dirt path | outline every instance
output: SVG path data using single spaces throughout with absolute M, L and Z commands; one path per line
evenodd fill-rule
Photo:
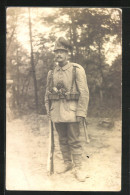
M 37 124 L 36 118 L 33 114 L 7 123 L 6 150 L 6 188 L 10 190 L 45 190 L 80 191 L 120 191 L 121 181 L 121 121 L 115 121 L 115 125 L 113 129 L 102 129 L 97 127 L 98 119 L 88 118 L 89 125 L 88 127 L 90 139 L 91 142 L 89 144 L 85 143 L 83 139 L 83 149 L 84 153 L 83 158 L 83 163 L 84 171 L 87 173 L 88 177 L 85 182 L 77 182 L 73 175 L 73 171 L 58 175 L 56 173 L 49 178 L 46 173 L 46 169 L 48 145 L 48 136 L 49 136 L 47 120 L 46 116 L 39 116 L 39 131 L 36 130 Z M 63 164 L 59 149 L 58 144 L 57 134 L 55 132 L 55 140 L 56 144 L 55 155 L 55 169 Z

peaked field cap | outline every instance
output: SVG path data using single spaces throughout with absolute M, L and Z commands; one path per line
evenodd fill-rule
M 63 50 L 68 51 L 72 49 L 72 47 L 69 41 L 67 40 L 63 37 L 60 37 L 56 40 L 55 45 L 54 51 L 59 50 Z

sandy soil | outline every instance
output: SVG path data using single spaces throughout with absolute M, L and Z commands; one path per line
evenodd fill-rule
M 6 189 L 11 190 L 35 190 L 72 191 L 121 191 L 121 121 L 115 121 L 115 126 L 111 129 L 99 128 L 97 125 L 100 119 L 94 118 L 88 118 L 89 126 L 88 124 L 88 129 L 90 140 L 89 144 L 86 143 L 82 132 L 81 138 L 83 146 L 83 167 L 84 171 L 88 176 L 85 182 L 78 182 L 75 178 L 73 174 L 73 170 L 63 174 L 58 174 L 54 173 L 51 177 L 47 176 L 46 168 L 47 164 L 48 142 L 49 134 L 47 118 L 46 116 L 39 116 L 38 121 L 36 116 L 32 114 L 24 117 L 7 122 L 6 139 Z M 58 143 L 58 137 L 55 131 L 55 171 L 59 166 L 63 166 L 63 163 Z

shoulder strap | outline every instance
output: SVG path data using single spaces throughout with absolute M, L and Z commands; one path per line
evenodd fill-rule
M 75 81 L 76 83 L 76 66 L 73 66 L 72 75 L 72 81 L 71 90 L 69 91 L 73 92 L 73 86 Z

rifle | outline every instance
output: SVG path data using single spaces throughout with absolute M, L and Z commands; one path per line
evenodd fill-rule
M 49 118 L 49 149 L 48 153 L 47 166 L 47 173 L 49 176 L 53 174 L 54 172 L 54 130 L 53 121 L 52 123 L 50 116 Z
M 87 129 L 87 122 L 85 117 L 84 121 L 84 125 L 83 123 L 84 127 L 84 132 L 86 140 L 87 144 L 88 143 L 90 142 Z

